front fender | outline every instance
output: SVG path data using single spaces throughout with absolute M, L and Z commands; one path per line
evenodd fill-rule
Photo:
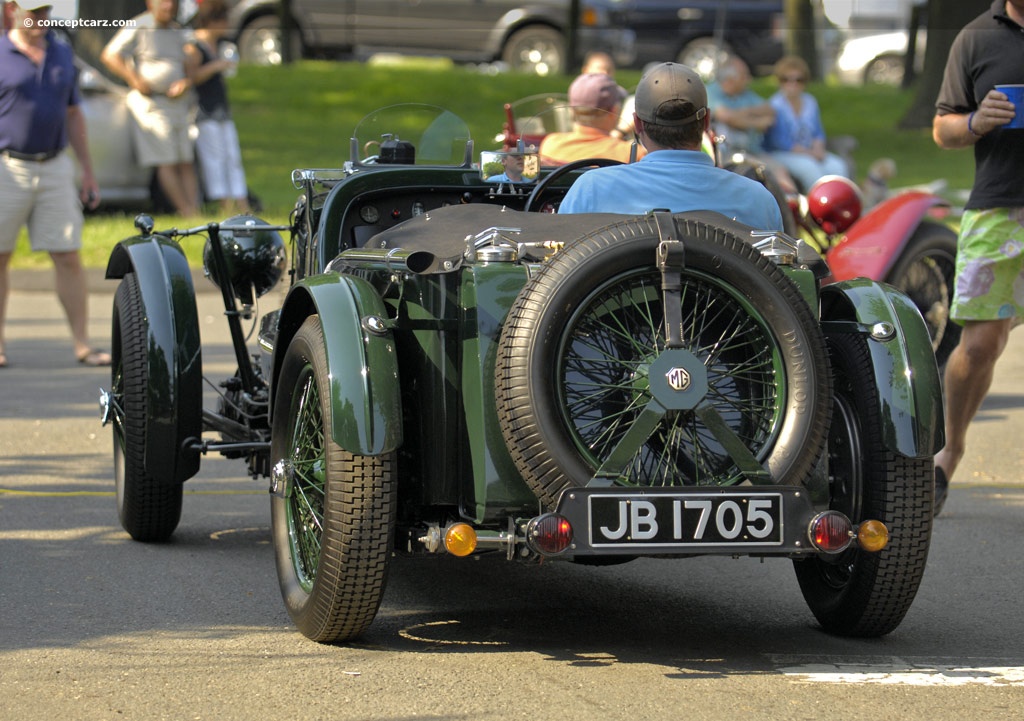
M 822 328 L 826 334 L 856 332 L 867 333 L 880 405 L 883 441 L 889 449 L 904 456 L 918 458 L 931 457 L 945 445 L 942 389 L 928 330 L 918 310 L 907 296 L 890 286 L 864 279 L 837 282 L 824 287 L 821 294 Z M 889 323 L 895 332 L 885 338 L 871 333 L 870 329 L 878 323 Z
M 826 259 L 834 280 L 845 280 L 860 277 L 882 280 L 886 277 L 922 220 L 932 208 L 949 205 L 943 199 L 928 193 L 917 191 L 908 191 L 894 196 L 882 202 L 854 224 L 841 241 L 828 251 Z
M 162 235 L 131 237 L 118 243 L 111 253 L 106 270 L 106 279 L 119 279 L 130 273 L 136 274 L 147 321 L 147 362 L 148 378 L 146 418 L 145 471 L 159 482 L 181 483 L 196 474 L 201 460 L 197 453 L 182 453 L 185 439 L 202 435 L 202 377 L 201 344 L 197 309 L 191 271 L 180 244 Z
M 366 281 L 350 275 L 325 274 L 304 279 L 291 289 L 282 307 L 273 355 L 273 386 L 275 386 L 283 358 L 292 338 L 309 315 L 318 314 L 321 319 L 330 376 L 333 419 L 331 432 L 333 440 L 343 449 L 356 455 L 378 455 L 396 450 L 402 443 L 401 403 L 396 348 L 391 329 L 371 330 L 363 320 L 376 317 L 386 322 L 388 315 L 384 302 L 374 288 Z

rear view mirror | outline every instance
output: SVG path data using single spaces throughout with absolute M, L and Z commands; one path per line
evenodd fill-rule
M 482 179 L 487 182 L 494 183 L 530 183 L 536 181 L 540 168 L 539 157 L 536 153 L 528 152 L 483 151 L 481 155 L 480 166 Z

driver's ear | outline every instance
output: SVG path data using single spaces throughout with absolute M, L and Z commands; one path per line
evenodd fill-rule
M 638 116 L 634 111 L 633 116 L 634 131 L 638 135 L 644 130 L 643 122 Z

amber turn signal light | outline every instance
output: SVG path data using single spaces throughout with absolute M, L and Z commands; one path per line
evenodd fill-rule
M 465 523 L 456 523 L 447 527 L 444 534 L 444 545 L 446 550 L 451 554 L 455 556 L 462 557 L 468 556 L 474 552 L 477 546 L 477 535 L 474 529 L 469 525 Z
M 857 539 L 859 547 L 863 550 L 870 552 L 877 552 L 885 548 L 889 540 L 889 532 L 885 524 L 877 520 L 869 520 L 861 523 L 858 528 L 857 533 Z

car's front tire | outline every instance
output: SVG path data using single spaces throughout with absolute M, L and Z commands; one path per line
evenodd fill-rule
M 145 466 L 145 447 L 149 422 L 147 398 L 149 381 L 148 350 L 148 323 L 136 274 L 127 273 L 116 290 L 112 317 L 112 380 L 111 387 L 115 482 L 117 508 L 121 525 L 134 540 L 151 542 L 168 540 L 178 525 L 182 509 L 183 487 L 180 482 L 160 482 L 147 472 Z

